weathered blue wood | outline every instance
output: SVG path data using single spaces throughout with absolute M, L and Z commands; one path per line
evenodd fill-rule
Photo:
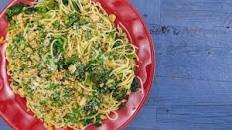
M 158 62 L 157 69 L 157 74 L 161 76 L 188 78 L 206 80 L 228 81 L 232 81 L 232 75 L 229 73 L 232 73 L 232 37 L 232 32 L 229 32 L 220 30 L 216 31 L 196 28 L 191 28 L 171 26 L 164 26 L 152 25 L 151 28 L 152 33 L 155 35 L 155 38 L 158 43 L 156 44 L 157 50 L 157 57 Z
M 163 130 L 230 130 L 232 127 L 232 116 L 231 112 L 232 106 L 231 99 L 232 101 L 232 95 L 231 82 L 227 82 L 209 81 L 188 79 L 163 77 L 158 77 L 157 80 L 157 84 L 156 84 L 159 89 L 159 94 L 157 97 L 157 118 L 156 118 L 158 129 Z
M 145 21 L 149 24 L 160 24 L 160 10 L 161 12 L 160 7 L 160 1 L 162 0 L 131 0 L 132 2 L 135 6 L 140 12 L 140 14 L 144 17 Z
M 230 0 L 161 0 L 161 8 L 160 6 L 161 12 L 161 23 L 167 25 L 187 26 L 190 27 L 198 27 L 210 29 L 227 29 L 231 30 L 232 20 L 232 10 L 231 5 L 232 7 L 232 1 Z
M 9 1 L 10 0 L 1 0 L 0 3 L 0 12 L 2 10 Z
M 3 121 L 0 117 L 0 130 L 10 130 L 11 128 L 4 122 L 6 121 Z

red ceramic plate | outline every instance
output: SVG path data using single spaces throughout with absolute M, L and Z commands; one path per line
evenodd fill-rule
M 121 130 L 126 127 L 140 110 L 144 104 L 147 98 L 151 88 L 154 75 L 155 62 L 154 49 L 153 43 L 150 35 L 142 19 L 137 12 L 133 6 L 126 0 L 97 0 L 109 14 L 115 14 L 117 17 L 116 24 L 120 25 L 126 32 L 129 38 L 133 44 L 138 47 L 137 54 L 139 58 L 139 61 L 137 61 L 138 67 L 136 70 L 136 74 L 139 78 L 141 83 L 141 90 L 137 92 L 130 95 L 126 104 L 124 108 L 118 110 L 119 117 L 116 121 L 105 120 L 102 126 L 97 128 L 91 125 L 87 126 L 85 130 Z M 9 76 L 7 76 L 6 69 L 5 49 L 6 48 L 5 43 L 0 45 L 0 107 L 0 114 L 12 128 L 22 130 L 42 130 L 46 129 L 42 121 L 33 116 L 33 112 L 27 112 L 26 103 L 25 99 L 13 93 L 9 85 Z M 0 36 L 6 37 L 8 23 L 7 22 L 5 16 L 6 9 L 18 2 L 22 2 L 30 4 L 30 0 L 13 0 L 5 9 L 4 11 L 0 13 Z M 68 130 L 69 128 L 58 129 L 61 130 Z

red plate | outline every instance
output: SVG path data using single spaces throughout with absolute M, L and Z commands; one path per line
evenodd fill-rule
M 124 108 L 118 110 L 119 117 L 116 121 L 105 120 L 102 126 L 97 128 L 93 126 L 89 125 L 85 130 L 121 130 L 126 127 L 140 110 L 144 104 L 147 98 L 151 88 L 154 75 L 155 62 L 154 49 L 153 42 L 148 30 L 145 25 L 144 22 L 135 9 L 128 1 L 124 0 L 97 0 L 109 14 L 113 13 L 117 16 L 116 23 L 117 24 L 124 28 L 127 33 L 129 38 L 133 44 L 135 44 L 138 48 L 137 54 L 140 60 L 136 62 L 139 66 L 136 70 L 136 74 L 139 78 L 141 82 L 142 89 L 139 91 L 130 95 L 126 104 Z M 25 98 L 23 98 L 13 93 L 9 85 L 9 78 L 6 73 L 5 44 L 1 44 L 0 47 L 0 114 L 6 121 L 9 125 L 15 129 L 24 130 L 44 130 L 45 128 L 42 121 L 34 117 L 32 112 L 26 112 L 26 102 Z M 0 36 L 6 37 L 8 23 L 7 22 L 5 16 L 6 9 L 18 2 L 30 3 L 30 0 L 13 0 L 5 9 L 4 11 L 0 13 Z M 66 130 L 70 128 L 60 129 L 61 130 Z

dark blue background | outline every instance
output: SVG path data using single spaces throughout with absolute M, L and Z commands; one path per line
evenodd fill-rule
M 139 116 L 130 124 L 127 130 L 232 130 L 232 0 L 132 0 L 131 2 L 138 8 L 145 19 L 155 40 L 156 45 L 157 67 L 157 76 L 149 99 Z M 0 122 L 0 130 L 6 130 L 10 129 L 4 122 Z M 0 0 L 0 8 L 5 5 L 7 0 Z

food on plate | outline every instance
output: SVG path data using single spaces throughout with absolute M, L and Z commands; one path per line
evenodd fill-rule
M 26 98 L 28 110 L 32 111 L 36 117 L 44 121 L 47 126 L 66 127 L 70 127 L 76 129 L 82 129 L 89 124 L 100 126 L 104 119 L 117 120 L 117 111 L 126 100 L 126 96 L 133 92 L 137 91 L 139 87 L 139 82 L 135 75 L 136 61 L 137 57 L 136 52 L 136 47 L 132 45 L 121 27 L 115 25 L 116 16 L 113 14 L 107 14 L 98 2 L 87 0 L 42 0 L 33 2 L 33 5 L 27 5 L 19 3 L 9 8 L 6 13 L 9 24 L 6 40 L 7 44 L 6 53 L 6 57 L 8 62 L 7 69 L 8 73 L 11 77 L 11 86 L 14 92 Z

